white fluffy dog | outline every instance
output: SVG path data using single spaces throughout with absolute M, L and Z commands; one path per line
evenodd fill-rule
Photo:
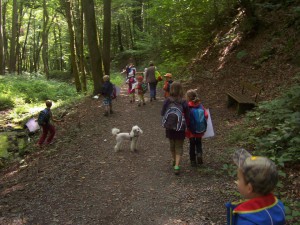
M 130 140 L 131 142 L 130 148 L 132 152 L 136 151 L 137 149 L 136 147 L 139 136 L 144 132 L 136 125 L 134 126 L 133 126 L 131 131 L 129 132 L 131 133 L 120 133 L 120 131 L 118 128 L 114 128 L 112 129 L 112 133 L 115 137 L 116 135 L 116 140 L 117 142 L 114 148 L 115 152 L 118 152 L 120 148 L 121 143 L 125 140 Z

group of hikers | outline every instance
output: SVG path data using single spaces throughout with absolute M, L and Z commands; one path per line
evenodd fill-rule
M 237 167 L 237 179 L 236 184 L 240 193 L 246 200 L 242 202 L 234 203 L 226 203 L 227 213 L 227 225 L 281 225 L 285 224 L 285 213 L 283 203 L 272 194 L 278 181 L 278 174 L 275 163 L 266 157 L 253 156 L 247 151 L 243 149 L 237 149 L 233 155 L 233 160 Z M 173 170 L 175 175 L 180 175 L 180 161 L 183 154 L 183 146 L 185 137 L 189 139 L 189 155 L 191 166 L 194 167 L 200 166 L 203 162 L 202 138 L 206 131 L 207 127 L 208 112 L 201 103 L 197 90 L 191 89 L 184 93 L 183 87 L 180 82 L 172 80 L 172 74 L 166 72 L 163 89 L 165 98 L 161 109 L 162 125 L 165 129 L 165 133 L 166 137 L 169 141 Z M 128 93 L 130 97 L 130 103 L 135 103 L 135 93 L 138 97 L 138 106 L 146 105 L 144 95 L 147 90 L 149 84 L 150 94 L 150 102 L 156 100 L 156 88 L 157 84 L 162 78 L 156 75 L 156 68 L 151 61 L 149 66 L 144 72 L 144 76 L 140 75 L 137 76 L 136 70 L 132 64 L 125 68 L 126 78 L 126 82 L 128 85 Z M 43 128 L 43 132 L 39 140 L 38 145 L 42 145 L 45 140 L 49 144 L 52 140 L 55 133 L 55 129 L 49 120 L 53 119 L 51 111 L 52 102 L 48 100 L 45 105 L 49 115 L 46 121 L 40 124 Z M 104 85 L 102 89 L 104 112 L 105 117 L 113 113 L 112 106 L 112 92 L 113 86 L 108 75 L 103 76 Z M 51 135 L 46 139 L 48 131 Z

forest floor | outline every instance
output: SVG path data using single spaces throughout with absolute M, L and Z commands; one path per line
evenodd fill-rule
M 37 149 L 23 160 L 0 171 L 0 224 L 11 225 L 27 224 L 76 225 L 86 224 L 90 225 L 176 225 L 218 225 L 225 224 L 226 212 L 224 204 L 228 201 L 241 199 L 234 183 L 235 177 L 232 172 L 235 168 L 231 158 L 232 149 L 240 146 L 228 143 L 228 132 L 241 123 L 244 116 L 238 116 L 235 109 L 226 107 L 227 99 L 226 90 L 240 89 L 239 82 L 245 80 L 264 88 L 258 101 L 273 99 L 281 94 L 281 91 L 295 82 L 292 78 L 299 72 L 299 39 L 296 39 L 294 48 L 288 49 L 287 36 L 296 37 L 296 33 L 291 32 L 291 27 L 286 25 L 286 12 L 273 11 L 269 19 L 255 37 L 241 42 L 239 38 L 231 40 L 219 38 L 224 42 L 208 47 L 207 51 L 202 51 L 185 70 L 176 75 L 190 76 L 184 83 L 185 90 L 192 88 L 197 88 L 205 107 L 209 108 L 214 127 L 215 137 L 203 140 L 204 164 L 197 168 L 190 167 L 188 151 L 188 141 L 185 141 L 183 158 L 181 164 L 182 168 L 180 176 L 174 175 L 171 163 L 171 155 L 168 148 L 169 144 L 160 122 L 160 115 L 163 99 L 161 89 L 157 100 L 150 103 L 148 98 L 145 106 L 139 107 L 135 104 L 130 104 L 126 91 L 126 86 L 122 87 L 121 95 L 113 102 L 114 114 L 104 118 L 100 99 L 87 98 L 73 106 L 62 122 L 56 124 L 57 132 L 55 144 L 41 150 Z M 138 152 L 129 152 L 129 142 L 123 143 L 119 152 L 114 152 L 113 148 L 116 142 L 111 132 L 114 126 L 128 133 L 133 125 L 138 125 L 144 132 L 138 140 Z M 299 168 L 289 168 L 284 184 L 290 199 L 299 199 L 300 174 Z M 270 42 L 272 48 L 266 60 L 264 56 L 265 50 L 269 48 Z M 238 59 L 237 54 L 241 52 L 247 53 L 242 59 Z M 233 169 L 225 170 L 223 164 L 231 164 Z M 230 36 L 225 29 L 224 36 Z M 39 136 L 35 135 L 33 144 Z M 275 27 L 278 33 L 274 32 Z
M 163 100 L 161 90 L 157 100 L 150 103 L 148 98 L 145 106 L 139 107 L 135 104 L 130 103 L 124 86 L 120 95 L 113 103 L 114 114 L 104 118 L 100 100 L 88 98 L 74 107 L 72 111 L 65 117 L 65 121 L 56 125 L 57 129 L 56 141 L 54 145 L 37 151 L 28 157 L 20 164 L 12 166 L 1 172 L 0 198 L 0 224 L 128 224 L 224 224 L 226 212 L 224 205 L 235 193 L 234 177 L 228 177 L 227 172 L 222 169 L 224 162 L 231 163 L 230 157 L 226 152 L 226 144 L 222 138 L 229 128 L 224 121 L 234 120 L 238 118 L 235 111 L 226 109 L 226 101 L 207 105 L 210 109 L 216 135 L 212 138 L 203 140 L 204 150 L 204 164 L 198 168 L 192 168 L 189 163 L 188 148 L 188 141 L 185 142 L 181 174 L 178 176 L 174 175 L 171 163 L 171 155 L 168 148 L 169 144 L 163 129 L 160 124 L 160 112 Z M 123 143 L 120 152 L 114 152 L 115 138 L 111 133 L 111 128 L 116 127 L 128 133 L 133 125 L 139 125 L 144 132 L 138 140 L 138 152 L 129 152 L 129 142 Z

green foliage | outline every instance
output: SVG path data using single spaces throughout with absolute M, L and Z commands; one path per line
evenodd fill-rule
M 237 53 L 237 58 L 240 60 L 249 54 L 247 52 L 246 50 L 243 50 Z
M 14 107 L 14 103 L 11 97 L 1 94 L 0 95 L 0 110 L 10 109 Z
M 286 162 L 299 162 L 299 157 L 295 157 L 296 155 L 300 155 L 300 101 L 299 103 L 300 95 L 300 85 L 296 84 L 284 93 L 281 97 L 268 102 L 263 102 L 253 111 L 248 113 L 246 116 L 245 124 L 232 133 L 235 140 L 239 142 L 239 144 L 246 145 L 256 150 L 256 153 L 260 155 L 265 155 L 269 157 L 279 165 L 283 167 Z M 240 134 L 236 136 L 235 132 L 240 132 Z
M 58 70 L 54 70 L 49 72 L 49 78 L 51 79 L 60 80 L 58 81 L 63 81 L 67 82 L 72 80 L 73 77 L 71 72 L 69 71 L 62 71 Z
M 295 222 L 295 223 L 292 224 L 299 225 L 300 223 L 299 224 L 300 219 L 300 202 L 298 201 L 286 199 L 283 199 L 285 205 L 286 219 L 289 221 Z M 297 222 L 295 221 L 299 221 Z
M 69 99 L 76 99 L 80 96 L 76 91 L 73 85 L 70 85 L 66 83 L 52 80 L 46 80 L 38 75 L 31 75 L 7 76 L 0 76 L 0 90 L 1 96 L 5 96 L 5 98 L 0 98 L 0 105 L 5 105 L 1 99 L 10 99 L 5 102 L 9 102 L 11 111 L 10 116 L 13 122 L 18 122 L 27 117 L 38 112 L 40 109 L 45 107 L 44 103 L 46 99 L 50 99 L 58 105 L 69 101 Z

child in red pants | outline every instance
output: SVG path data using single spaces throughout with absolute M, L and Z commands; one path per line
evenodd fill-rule
M 37 146 L 42 147 L 42 146 L 46 139 L 46 143 L 47 145 L 52 144 L 53 139 L 55 135 L 55 128 L 51 123 L 51 121 L 55 122 L 59 121 L 53 118 L 51 109 L 52 105 L 52 101 L 48 100 L 44 103 L 46 103 L 46 108 L 40 112 L 37 122 L 42 128 L 42 135 L 41 135 L 37 144 Z M 48 132 L 49 133 L 49 137 L 48 134 Z

